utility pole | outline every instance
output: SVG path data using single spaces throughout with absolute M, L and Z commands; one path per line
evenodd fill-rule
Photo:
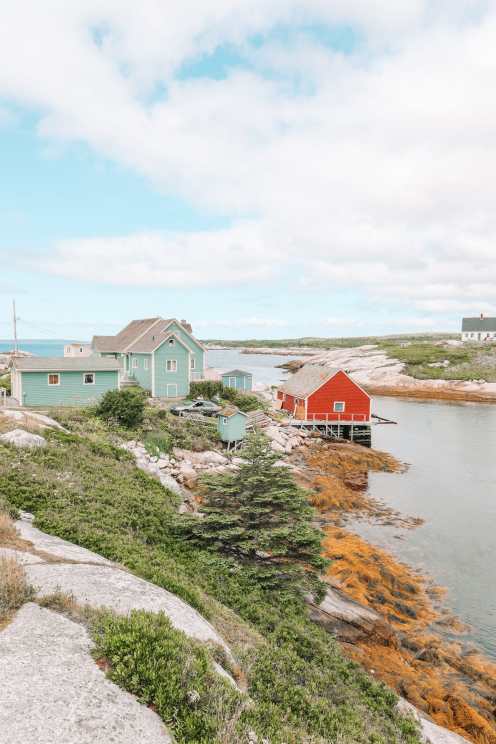
M 15 300 L 13 300 L 13 323 L 14 345 L 14 356 L 16 356 L 18 351 L 17 329 L 17 322 L 16 309 Z

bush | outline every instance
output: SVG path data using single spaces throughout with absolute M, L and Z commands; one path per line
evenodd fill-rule
M 10 374 L 5 374 L 7 375 L 0 376 L 0 388 L 3 388 L 7 390 L 7 395 L 11 395 L 11 378 Z
M 97 407 L 95 412 L 97 416 L 108 422 L 114 422 L 127 428 L 133 428 L 140 425 L 143 421 L 144 415 L 146 394 L 142 390 L 129 388 L 121 390 L 112 390 L 105 393 Z
M 246 412 L 259 409 L 264 408 L 264 404 L 256 395 L 240 392 L 233 388 L 223 386 L 222 382 L 214 381 L 192 382 L 190 388 L 191 398 L 201 397 L 211 399 L 217 397 L 224 401 L 229 401 L 238 407 L 241 411 Z
M 157 712 L 172 729 L 177 744 L 204 744 L 218 741 L 217 736 L 236 719 L 243 700 L 241 694 L 215 672 L 208 651 L 198 643 L 191 640 L 182 632 L 174 629 L 166 615 L 134 611 L 129 617 L 118 617 L 108 614 L 99 621 L 93 631 L 96 644 L 96 654 L 110 661 L 109 678 L 132 693 L 144 704 L 153 705 Z
M 145 436 L 144 445 L 147 452 L 153 456 L 158 456 L 161 454 L 167 454 L 171 452 L 174 445 L 173 438 L 169 433 L 157 431 L 159 432 L 150 432 Z

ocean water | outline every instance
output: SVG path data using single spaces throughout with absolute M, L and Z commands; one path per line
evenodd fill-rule
M 63 357 L 64 348 L 65 344 L 73 342 L 69 339 L 56 339 L 52 340 L 19 340 L 18 347 L 20 351 L 28 352 L 37 356 L 56 357 Z M 0 340 L 0 353 L 13 350 L 14 342 L 10 340 Z

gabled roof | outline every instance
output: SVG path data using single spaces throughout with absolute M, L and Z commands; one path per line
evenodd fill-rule
M 160 317 L 132 320 L 122 331 L 115 336 L 93 336 L 92 346 L 94 350 L 100 352 L 125 352 L 150 353 L 161 343 L 161 339 L 165 339 L 167 328 L 174 322 L 181 326 L 191 338 L 203 348 L 203 346 L 191 335 L 191 325 L 185 321 L 178 321 L 174 318 L 164 319 Z
M 56 372 L 71 371 L 91 372 L 104 371 L 117 371 L 122 368 L 118 360 L 96 356 L 90 356 L 86 357 L 13 357 L 12 366 L 15 370 L 24 371 L 52 371 Z
M 280 389 L 282 392 L 298 398 L 306 398 L 321 387 L 322 385 L 336 375 L 340 370 L 337 368 L 332 368 L 321 365 L 316 365 L 306 364 L 289 378 Z
M 496 332 L 496 317 L 465 317 L 462 321 L 462 332 Z
M 223 372 L 221 376 L 223 377 L 228 376 L 248 376 L 253 377 L 252 373 L 238 369 L 234 369 L 234 370 Z

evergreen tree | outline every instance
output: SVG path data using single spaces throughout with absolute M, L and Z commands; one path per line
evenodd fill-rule
M 255 579 L 267 588 L 285 587 L 298 592 L 309 590 L 320 595 L 322 585 L 318 576 L 328 563 L 321 555 L 322 532 L 311 525 L 314 513 L 303 490 L 297 486 L 288 468 L 275 465 L 278 457 L 272 450 L 266 437 L 257 433 L 249 438 L 242 454 L 246 462 L 234 473 L 203 477 L 204 502 L 201 508 L 203 519 L 188 519 L 184 527 L 187 537 L 202 546 L 229 556 L 256 574 Z

